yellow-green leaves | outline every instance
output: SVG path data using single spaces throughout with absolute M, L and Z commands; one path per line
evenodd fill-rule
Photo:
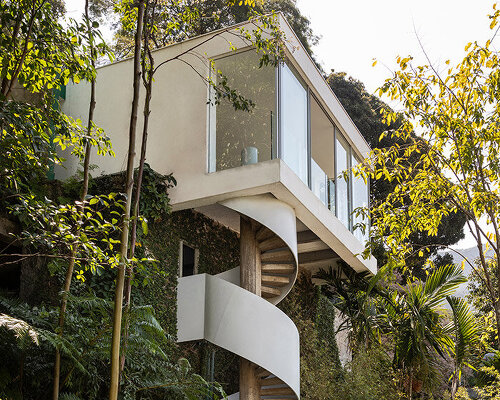
M 496 254 L 500 254 L 498 241 L 500 221 L 500 153 L 500 66 L 498 55 L 489 48 L 489 42 L 484 46 L 472 42 L 467 44 L 463 60 L 439 76 L 435 67 L 427 65 L 413 66 L 411 57 L 397 58 L 400 70 L 379 89 L 380 94 L 402 103 L 404 109 L 399 114 L 381 110 L 385 122 L 389 124 L 397 120 L 402 122 L 396 131 L 382 133 L 380 139 L 390 134 L 397 142 L 394 146 L 373 152 L 371 156 L 371 167 L 364 172 L 375 179 L 398 183 L 395 188 L 382 203 L 373 205 L 372 211 L 373 231 L 385 245 L 392 257 L 402 262 L 412 254 L 426 255 L 425 249 L 413 250 L 411 242 L 412 235 L 438 235 L 441 220 L 457 213 L 466 216 L 476 235 L 479 249 L 487 244 Z M 487 216 L 495 227 L 488 233 L 481 222 Z M 498 16 L 495 10 L 494 25 Z M 449 59 L 444 64 L 451 65 Z

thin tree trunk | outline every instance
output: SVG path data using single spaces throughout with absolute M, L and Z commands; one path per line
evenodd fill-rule
M 142 184 L 147 145 L 149 116 L 151 111 L 150 108 L 150 103 L 152 95 L 152 88 L 154 61 L 149 46 L 148 36 L 146 33 L 144 43 L 149 61 L 149 73 L 146 69 L 145 63 L 143 63 L 142 74 L 146 91 L 143 115 L 144 116 L 141 147 L 139 167 L 137 178 L 135 199 L 133 209 L 134 210 L 132 222 L 131 235 L 131 243 L 129 253 L 129 258 L 134 257 L 137 237 L 137 226 L 139 214 L 139 207 Z M 125 314 L 128 315 L 130 308 L 133 273 L 133 264 L 127 267 L 127 274 L 125 282 L 125 290 L 124 300 Z M 124 342 L 120 365 L 120 371 L 123 371 L 125 363 L 125 358 L 127 346 L 129 322 L 126 318 L 124 330 Z
M 58 332 L 59 338 L 63 336 L 64 323 L 67 306 L 68 292 L 69 294 L 79 244 L 75 243 L 71 252 L 69 264 L 66 273 L 61 302 L 58 325 Z M 81 215 L 84 210 L 84 202 L 88 193 L 89 179 L 89 171 L 91 152 L 91 141 L 87 139 L 85 149 L 82 190 L 81 193 L 80 202 L 78 206 L 79 212 Z M 60 381 L 61 356 L 59 348 L 56 348 L 53 382 L 53 400 L 59 399 Z M 95 78 L 90 81 L 91 88 L 87 129 L 87 136 L 91 135 L 93 117 L 96 103 L 95 98 Z M 92 65 L 95 69 L 94 61 L 95 57 L 93 44 L 93 40 L 89 17 L 89 0 L 85 1 L 85 14 L 89 37 L 89 44 L 91 55 Z M 78 231 L 80 225 L 78 223 Z
M 19 33 L 22 17 L 22 15 L 19 15 L 17 19 L 13 29 L 11 45 L 9 47 L 9 53 L 14 55 L 16 50 L 17 37 Z M 7 85 L 9 81 L 7 77 L 8 76 L 4 76 L 0 85 L 0 93 L 3 95 L 7 88 Z
M 452 379 L 450 393 L 451 399 L 454 399 L 457 391 L 458 389 L 459 380 L 458 377 L 458 368 L 455 368 L 454 375 Z
M 133 77 L 133 93 L 132 106 L 129 129 L 129 144 L 126 177 L 126 202 L 122 225 L 120 256 L 119 264 L 117 273 L 114 304 L 113 325 L 111 352 L 111 378 L 109 396 L 109 400 L 117 400 L 119 390 L 120 370 L 120 348 L 122 313 L 125 272 L 125 267 L 128 250 L 130 216 L 134 178 L 134 167 L 137 115 L 139 99 L 140 81 L 140 75 L 141 45 L 145 0 L 139 0 L 138 5 L 137 30 L 135 36 L 134 62 Z

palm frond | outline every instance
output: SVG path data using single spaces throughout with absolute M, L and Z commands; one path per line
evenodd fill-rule
M 23 320 L 16 318 L 10 316 L 6 314 L 0 313 L 0 328 L 4 328 L 14 333 L 15 337 L 21 342 L 24 342 L 26 338 L 30 338 L 31 342 L 37 345 L 39 344 L 39 336 L 36 330 L 29 324 Z

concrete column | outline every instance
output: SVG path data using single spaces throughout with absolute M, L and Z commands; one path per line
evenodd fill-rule
M 256 237 L 257 223 L 246 217 L 240 215 L 240 281 L 241 287 L 255 294 L 261 296 L 261 266 L 260 251 Z M 241 357 L 240 362 L 240 400 L 260 400 L 260 385 L 256 373 L 256 365 Z

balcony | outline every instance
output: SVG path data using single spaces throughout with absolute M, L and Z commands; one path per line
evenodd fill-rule
M 236 110 L 227 99 L 223 99 L 216 106 L 212 98 L 209 108 L 209 173 L 216 172 L 268 161 L 280 158 L 341 222 L 363 245 L 368 239 L 368 220 L 356 210 L 369 205 L 368 183 L 361 178 L 354 177 L 351 170 L 363 159 L 347 139 L 334 121 L 334 115 L 323 106 L 318 97 L 289 61 L 281 63 L 278 67 L 266 66 L 259 67 L 259 55 L 253 50 L 244 50 L 216 59 L 215 64 L 216 72 L 212 77 L 215 81 L 220 72 L 227 80 L 227 84 L 246 98 L 252 100 L 255 106 L 250 112 Z

